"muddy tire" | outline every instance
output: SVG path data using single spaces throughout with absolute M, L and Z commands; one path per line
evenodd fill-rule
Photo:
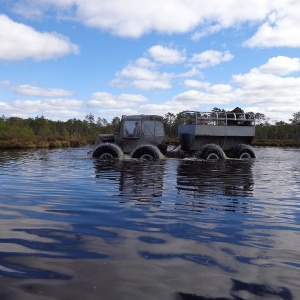
M 101 144 L 93 151 L 92 156 L 95 158 L 97 158 L 105 160 L 115 159 L 119 159 L 123 157 L 123 153 L 122 151 L 117 145 L 108 143 L 105 143 Z
M 255 152 L 251 146 L 244 144 L 239 144 L 239 145 L 232 147 L 228 152 L 228 157 L 230 158 L 243 159 L 247 159 L 256 158 Z
M 195 156 L 198 158 L 206 160 L 218 160 L 223 159 L 226 157 L 224 152 L 221 148 L 220 146 L 213 144 L 209 144 L 205 145 L 200 149 L 197 151 Z
M 136 158 L 138 159 L 152 161 L 160 159 L 161 155 L 161 153 L 157 147 L 152 145 L 144 145 L 146 146 L 142 146 L 134 150 L 131 156 L 132 158 Z

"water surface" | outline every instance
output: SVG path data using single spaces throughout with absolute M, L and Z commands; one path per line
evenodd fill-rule
M 88 148 L 20 151 L 0 151 L 0 277 L 0 299 L 176 299 L 300 299 L 300 151 L 296 149 L 256 148 L 257 159 L 248 161 L 228 160 L 217 162 L 171 159 L 148 163 L 132 160 L 105 162 L 90 158 L 87 154 Z

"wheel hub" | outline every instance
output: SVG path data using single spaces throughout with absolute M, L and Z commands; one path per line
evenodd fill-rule
M 104 153 L 102 154 L 101 154 L 99 158 L 102 159 L 110 160 L 110 159 L 114 158 L 112 154 L 110 153 Z
M 219 155 L 216 153 L 212 153 L 207 156 L 207 160 L 216 160 L 220 159 Z
M 248 159 L 252 158 L 250 154 L 246 152 L 245 152 L 240 155 L 240 159 Z
M 153 160 L 153 156 L 149 154 L 143 154 L 140 158 L 141 160 L 152 161 Z

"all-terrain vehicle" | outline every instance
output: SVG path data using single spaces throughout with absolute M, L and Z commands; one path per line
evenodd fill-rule
M 209 112 L 187 111 L 182 113 L 182 119 L 178 129 L 178 135 L 180 147 L 180 151 L 184 156 L 205 159 L 222 159 L 227 158 L 247 159 L 256 157 L 253 149 L 250 145 L 255 135 L 255 116 L 251 113 L 245 113 L 239 108 L 229 112 Z M 165 138 L 164 117 L 155 115 L 134 115 L 130 116 L 122 116 L 119 132 L 115 135 L 111 134 L 100 134 L 96 141 L 96 146 L 92 153 L 93 157 L 102 159 L 119 158 L 124 157 L 124 154 L 130 157 L 148 160 L 156 160 L 165 156 L 167 157 L 172 153 L 167 151 L 167 146 L 164 142 Z
M 122 158 L 126 154 L 133 158 L 138 158 L 148 160 L 155 160 L 163 157 L 162 152 L 164 152 L 165 144 L 164 146 L 165 134 L 164 121 L 163 117 L 155 115 L 133 115 L 129 116 L 122 116 L 119 130 L 117 134 L 100 134 L 96 140 L 96 146 L 92 154 L 93 157 L 106 159 L 113 158 Z

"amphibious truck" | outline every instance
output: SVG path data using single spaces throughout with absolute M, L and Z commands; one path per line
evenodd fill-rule
M 185 111 L 181 113 L 182 118 L 178 127 L 178 138 L 180 147 L 176 151 L 181 153 L 184 157 L 193 157 L 206 160 L 231 158 L 240 159 L 250 159 L 256 157 L 254 150 L 250 145 L 255 135 L 255 117 L 253 113 L 245 113 L 239 108 L 229 112 L 215 112 Z M 170 156 L 174 157 L 174 151 L 168 151 L 165 141 L 165 136 L 164 117 L 156 115 L 134 115 L 128 116 L 124 115 L 121 119 L 119 130 L 116 134 L 101 134 L 97 137 L 94 150 L 92 152 L 92 157 L 103 159 L 121 158 L 127 156 L 134 158 L 146 160 L 155 160 Z

